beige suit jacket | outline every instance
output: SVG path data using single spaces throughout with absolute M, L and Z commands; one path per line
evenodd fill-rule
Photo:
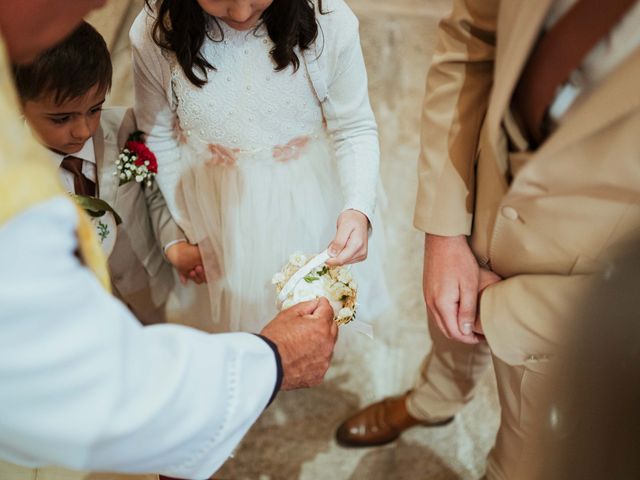
M 439 235 L 471 235 L 471 245 L 479 261 L 506 279 L 485 290 L 480 302 L 480 312 L 485 334 L 494 354 L 512 366 L 543 360 L 555 352 L 572 317 L 571 312 L 578 307 L 590 275 L 600 266 L 610 247 L 640 226 L 640 95 L 636 86 L 640 75 L 640 48 L 634 51 L 595 88 L 581 96 L 563 118 L 563 122 L 537 151 L 508 153 L 505 125 L 511 124 L 509 103 L 522 69 L 541 30 L 552 0 L 525 2 L 513 0 L 456 0 L 451 16 L 441 24 L 438 44 L 429 76 L 423 112 L 422 147 L 419 165 L 419 190 L 414 221 L 421 231 Z
M 109 266 L 115 293 L 129 306 L 143 323 L 152 323 L 159 308 L 163 306 L 173 285 L 173 277 L 170 264 L 164 258 L 162 247 L 172 241 L 185 238 L 184 234 L 172 218 L 160 190 L 155 185 L 150 188 L 142 188 L 140 184 L 133 181 L 120 186 L 117 177 L 113 175 L 116 170 L 115 163 L 129 135 L 137 129 L 132 109 L 120 108 L 107 108 L 102 112 L 101 125 L 94 138 L 99 190 L 99 196 L 113 207 L 124 222 L 119 226 L 115 247 L 109 258 Z

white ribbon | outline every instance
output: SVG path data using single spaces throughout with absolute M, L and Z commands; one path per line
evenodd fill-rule
M 330 257 L 327 250 L 315 256 L 306 264 L 297 271 L 286 283 L 278 295 L 278 299 L 281 303 L 285 301 L 290 293 L 292 292 L 297 284 L 301 280 L 314 270 L 324 264 Z

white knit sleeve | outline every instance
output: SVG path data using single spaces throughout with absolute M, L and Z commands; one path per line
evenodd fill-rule
M 354 209 L 364 213 L 372 222 L 376 199 L 376 190 L 379 179 L 379 160 L 380 155 L 376 120 L 369 102 L 367 76 L 358 33 L 358 20 L 346 4 L 341 0 L 335 0 L 327 4 L 328 14 L 319 16 L 322 31 L 318 34 L 325 37 L 323 48 L 317 49 L 320 55 L 319 64 L 327 81 L 327 95 L 322 104 L 327 126 L 334 142 L 341 186 L 345 199 L 344 209 Z
M 173 95 L 170 64 L 158 45 L 152 39 L 153 13 L 148 8 L 144 8 L 135 20 L 130 31 L 130 39 L 132 47 L 135 99 L 134 111 L 139 129 L 145 132 L 148 146 L 156 155 L 158 162 L 158 173 L 156 180 L 165 199 L 170 212 L 175 220 L 191 240 L 192 229 L 184 210 L 181 206 L 181 194 L 178 187 L 182 170 L 179 145 L 176 133 L 177 117 Z

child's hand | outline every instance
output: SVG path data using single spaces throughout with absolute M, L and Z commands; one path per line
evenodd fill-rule
M 366 259 L 368 251 L 368 231 L 369 221 L 365 214 L 358 211 L 350 209 L 341 213 L 337 221 L 337 231 L 334 239 L 329 246 L 329 254 L 333 257 L 326 262 L 328 266 L 338 266 L 360 262 Z
M 197 245 L 193 245 L 186 242 L 179 242 L 169 247 L 165 253 L 168 260 L 178 271 L 181 282 L 184 284 L 190 279 L 199 284 L 206 282 L 206 278 L 199 249 Z

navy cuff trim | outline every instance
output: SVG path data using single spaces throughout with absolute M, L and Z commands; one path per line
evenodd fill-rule
M 263 340 L 270 347 L 274 354 L 276 362 L 277 374 L 276 382 L 274 388 L 274 390 L 268 402 L 267 407 L 271 404 L 276 397 L 281 387 L 283 379 L 283 370 L 281 358 L 277 345 L 265 336 L 258 334 L 254 334 Z

